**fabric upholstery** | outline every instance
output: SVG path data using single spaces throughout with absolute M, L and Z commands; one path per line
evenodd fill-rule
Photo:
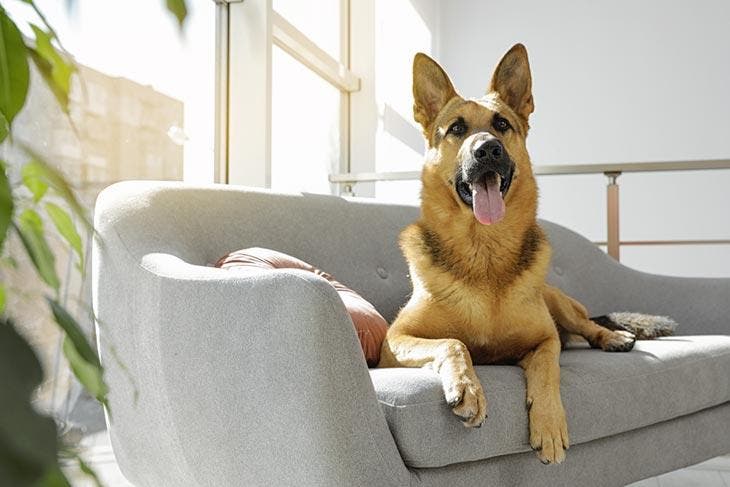
M 263 190 L 221 185 L 193 186 L 174 182 L 128 181 L 113 185 L 100 196 L 100 201 L 109 200 L 102 215 L 125 240 L 131 254 L 137 258 L 151 252 L 171 254 L 193 265 L 208 265 L 232 249 L 256 246 L 275 249 L 303 260 L 334 275 L 375 306 L 387 321 L 391 322 L 411 291 L 408 270 L 398 245 L 398 234 L 418 216 L 418 207 L 387 204 L 365 199 L 345 199 L 333 196 L 310 194 L 278 194 Z
M 730 278 L 697 278 L 654 275 L 635 270 L 618 263 L 584 237 L 566 228 L 547 221 L 540 221 L 549 238 L 553 249 L 552 261 L 548 281 L 584 304 L 593 317 L 616 311 L 629 311 L 668 316 L 681 325 L 676 332 L 681 335 L 708 334 L 730 334 L 730 315 L 728 308 L 728 298 L 730 294 Z
M 535 483 L 545 478 L 555 485 L 618 485 L 728 452 L 730 416 L 727 404 L 691 414 L 691 409 L 708 408 L 726 391 L 727 377 L 712 379 L 715 368 L 727 366 L 720 355 L 700 369 L 678 351 L 668 355 L 654 349 L 615 356 L 587 350 L 564 354 L 568 417 L 578 443 L 570 449 L 564 466 L 543 468 L 530 452 L 426 469 L 406 467 L 378 400 L 348 314 L 332 286 L 319 276 L 298 270 L 265 271 L 245 276 L 205 266 L 232 248 L 258 245 L 292 253 L 347 282 L 390 321 L 411 292 L 407 268 L 397 245 L 397 234 L 418 215 L 418 208 L 320 195 L 283 195 L 237 187 L 147 181 L 118 183 L 104 190 L 97 201 L 92 266 L 93 299 L 101 358 L 105 368 L 112 414 L 108 419 L 113 447 L 123 473 L 136 486 L 250 485 L 387 486 L 448 485 L 496 485 L 509 478 Z M 578 234 L 543 221 L 555 249 L 552 281 L 588 304 L 593 313 L 625 309 L 675 316 L 683 333 L 728 333 L 730 279 L 682 279 L 641 274 L 614 263 Z M 490 418 L 481 431 L 461 431 L 464 443 L 498 425 L 493 415 L 524 412 L 518 370 L 496 367 L 480 370 L 490 402 Z M 609 418 L 629 414 L 620 428 L 643 423 L 638 412 L 655 393 L 666 399 L 651 420 L 684 411 L 686 416 L 581 443 L 609 432 L 599 417 L 592 426 L 581 411 L 600 411 Z M 441 433 L 449 449 L 456 437 L 442 430 L 444 411 L 428 419 L 431 428 L 416 422 L 424 433 L 423 442 Z M 415 369 L 415 384 L 403 388 L 403 395 L 416 390 L 438 402 L 431 379 Z M 662 382 L 651 382 L 622 361 L 650 373 L 666 367 L 663 377 L 678 388 L 671 397 Z M 526 423 L 503 430 L 505 437 L 517 445 L 526 435 Z M 619 377 L 609 381 L 614 367 L 635 376 L 635 388 Z M 689 346 L 717 352 L 710 344 L 687 338 Z M 578 370 L 568 361 L 590 352 L 591 356 Z M 671 370 L 682 379 L 671 379 L 668 362 L 684 364 Z M 615 451 L 621 445 L 642 451 Z M 482 442 L 501 441 L 496 433 Z M 672 349 L 672 342 L 657 342 Z M 585 376 L 600 382 L 580 381 Z
M 407 475 L 377 403 L 354 329 L 343 305 L 332 286 L 319 276 L 300 270 L 265 271 L 256 275 L 239 275 L 221 269 L 191 266 L 168 254 L 148 254 L 135 266 L 113 238 L 106 238 L 105 250 L 116 254 L 115 265 L 131 273 L 126 281 L 102 266 L 98 278 L 108 291 L 98 302 L 102 363 L 106 366 L 112 415 L 108 418 L 112 444 L 122 472 L 137 486 L 312 485 L 356 485 L 364 478 L 386 485 L 402 485 Z M 350 461 L 330 464 L 337 456 L 344 456 Z M 238 299 L 239 307 L 229 306 Z
M 355 328 L 364 356 L 369 367 L 375 367 L 379 363 L 381 346 L 387 331 L 388 324 L 372 304 L 367 301 L 354 291 L 336 280 L 329 274 L 301 260 L 287 254 L 270 249 L 255 247 L 231 252 L 223 256 L 215 263 L 215 267 L 241 272 L 254 273 L 259 272 L 263 269 L 298 269 L 310 272 L 323 278 L 331 284 L 342 300 Z
M 694 337 L 668 337 L 653 341 L 639 341 L 630 353 L 608 353 L 596 349 L 580 348 L 565 350 L 561 356 L 561 393 L 568 420 L 570 438 L 573 445 L 627 431 L 695 412 L 730 400 L 730 336 L 698 336 Z M 525 387 L 522 369 L 516 366 L 477 366 L 476 370 L 484 388 L 488 404 L 488 418 L 482 428 L 469 430 L 462 426 L 445 402 L 438 376 L 433 371 L 422 369 L 381 369 L 370 371 L 376 392 L 405 463 L 413 467 L 434 467 L 519 452 L 529 451 Z
M 565 462 L 558 466 L 546 466 L 536 461 L 534 451 L 491 458 L 487 460 L 455 464 L 443 468 L 411 469 L 414 477 L 410 487 L 442 487 L 446 486 L 475 487 L 493 486 L 508 487 L 623 487 L 630 483 L 698 463 L 707 459 L 730 451 L 730 402 L 718 406 L 657 424 L 573 446 L 569 449 Z

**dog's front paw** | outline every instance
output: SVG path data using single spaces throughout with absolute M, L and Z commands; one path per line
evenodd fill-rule
M 533 450 L 536 450 L 538 457 L 543 464 L 560 463 L 565 459 L 565 450 L 569 448 L 569 441 L 566 417 L 561 404 L 549 404 L 538 402 L 534 403 L 528 398 L 530 433 L 530 444 Z
M 454 381 L 449 384 L 445 384 L 444 391 L 446 398 L 446 402 L 451 406 L 451 410 L 462 422 L 466 427 L 473 428 L 480 428 L 487 417 L 487 400 L 479 380 L 475 378 L 463 377 Z
M 605 351 L 610 352 L 627 352 L 633 349 L 636 339 L 636 337 L 631 333 L 627 331 L 619 330 L 614 331 L 610 330 L 603 330 L 603 332 L 596 343 L 592 343 L 591 346 L 595 348 L 600 348 Z
M 453 380 L 444 380 L 444 390 L 446 401 L 451 408 L 453 413 L 458 416 L 466 427 L 481 427 L 486 417 L 486 399 L 480 383 L 476 376 L 472 378 L 467 376 L 463 376 Z

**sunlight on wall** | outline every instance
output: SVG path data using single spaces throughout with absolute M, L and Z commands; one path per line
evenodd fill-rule
M 414 54 L 419 51 L 434 55 L 438 10 L 433 2 L 415 1 L 379 1 L 376 5 L 376 44 L 375 48 L 376 100 L 378 115 L 376 159 L 375 170 L 380 171 L 396 171 L 419 170 L 423 164 L 424 144 L 419 125 L 413 120 L 412 77 L 412 65 Z M 387 200 L 416 204 L 420 182 L 384 182 L 376 184 L 376 197 Z

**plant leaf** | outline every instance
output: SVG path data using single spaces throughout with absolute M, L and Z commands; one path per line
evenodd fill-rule
M 9 126 L 8 122 L 2 112 L 0 112 L 0 143 L 4 141 L 7 136 L 9 132 Z
M 62 208 L 50 202 L 45 205 L 46 211 L 59 233 L 68 243 L 78 256 L 79 262 L 79 270 L 83 275 L 83 269 L 84 255 L 82 241 L 69 214 Z
M 46 472 L 45 476 L 38 482 L 38 487 L 71 487 L 71 485 L 58 465 L 56 465 Z
M 74 455 L 78 463 L 79 467 L 82 472 L 88 476 L 93 480 L 96 487 L 103 487 L 100 479 L 96 473 L 91 466 L 90 466 L 82 459 L 80 455 Z
M 17 27 L 4 10 L 0 8 L 0 110 L 8 126 L 12 124 L 14 118 L 23 106 L 28 92 L 29 82 L 29 70 L 26 47 L 21 34 Z
M 41 382 L 43 375 L 41 366 L 33 351 L 24 339 L 17 333 L 12 324 L 5 320 L 0 320 L 0 382 L 2 389 L 0 396 L 0 472 L 0 485 L 7 486 L 35 485 L 40 480 L 58 468 L 57 454 L 58 444 L 55 422 L 50 418 L 39 415 L 31 405 L 30 399 L 32 393 Z
M 32 159 L 26 166 L 33 166 L 32 171 L 37 171 L 42 181 L 43 181 L 61 197 L 65 200 L 69 207 L 81 220 L 87 229 L 92 229 L 92 223 L 86 214 L 85 210 L 79 203 L 75 196 L 74 192 L 60 171 L 54 168 L 47 163 L 42 156 L 26 145 L 23 145 L 23 149 L 31 155 Z
M 53 299 L 47 297 L 46 299 L 49 304 L 57 324 L 65 331 L 67 336 L 71 341 L 81 358 L 93 365 L 100 367 L 100 362 L 96 353 L 86 339 L 85 335 L 76 321 L 62 305 Z
M 50 306 L 56 323 L 65 331 L 66 335 L 63 346 L 64 353 L 68 360 L 74 374 L 82 385 L 101 403 L 109 409 L 106 396 L 108 389 L 103 379 L 103 369 L 100 363 L 98 356 L 89 343 L 80 327 L 76 321 L 61 304 L 54 300 L 46 298 Z
M 166 0 L 166 4 L 167 8 L 177 19 L 180 27 L 182 27 L 187 16 L 187 8 L 185 0 Z
M 0 160 L 0 251 L 1 251 L 8 232 L 12 216 L 14 204 L 11 187 L 6 174 L 4 161 Z
M 32 58 L 39 70 L 42 74 L 47 84 L 56 97 L 64 112 L 68 112 L 68 104 L 70 85 L 70 80 L 75 68 L 72 63 L 67 61 L 52 44 L 52 36 L 34 24 L 30 24 L 36 39 L 36 44 L 35 49 L 30 50 Z
M 65 48 L 61 45 L 61 41 L 56 32 L 48 21 L 42 10 L 37 6 L 34 0 L 20 0 L 31 6 L 38 17 L 43 23 L 43 24 L 50 33 L 51 38 L 54 38 L 57 42 L 59 46 L 63 51 L 67 52 Z
M 25 164 L 21 170 L 21 175 L 23 183 L 31 192 L 33 196 L 33 200 L 37 203 L 42 199 L 48 189 L 48 185 L 44 180 L 42 172 L 39 169 L 38 165 L 32 164 Z
M 60 286 L 60 282 L 55 267 L 55 258 L 53 253 L 48 244 L 44 234 L 42 219 L 33 209 L 25 209 L 18 218 L 15 226 L 23 244 L 35 267 L 43 281 L 58 292 Z
M 67 114 L 69 113 L 68 106 L 69 100 L 68 93 L 59 88 L 59 87 L 53 79 L 53 66 L 34 49 L 29 47 L 28 50 L 30 57 L 33 61 L 46 84 L 56 99 L 60 108 Z
M 103 370 L 100 365 L 93 364 L 84 359 L 68 335 L 64 338 L 63 348 L 64 354 L 68 361 L 75 376 L 88 392 L 102 404 L 108 408 L 107 398 L 106 397 L 108 390 L 103 378 Z

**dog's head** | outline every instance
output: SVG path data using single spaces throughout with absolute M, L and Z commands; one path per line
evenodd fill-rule
M 506 53 L 495 70 L 485 96 L 477 99 L 464 99 L 458 95 L 444 70 L 427 55 L 420 53 L 414 58 L 413 73 L 414 117 L 421 126 L 428 145 L 424 175 L 424 188 L 428 185 L 445 185 L 461 211 L 471 213 L 481 224 L 495 224 L 502 220 L 512 201 L 519 200 L 519 193 L 529 188 L 519 188 L 523 181 L 532 181 L 533 187 L 530 191 L 534 194 L 534 181 L 525 144 L 528 127 L 528 119 L 534 108 L 531 90 L 531 76 L 527 53 L 523 45 L 517 44 Z

